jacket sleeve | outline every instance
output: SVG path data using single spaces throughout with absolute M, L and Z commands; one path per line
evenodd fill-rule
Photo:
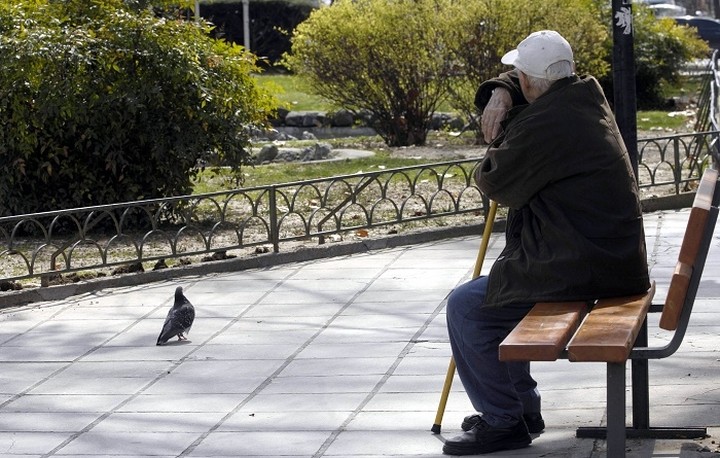
M 542 189 L 563 172 L 564 168 L 559 155 L 554 153 L 560 146 L 561 138 L 546 117 L 535 115 L 530 117 L 524 116 L 509 129 L 502 143 L 489 149 L 475 173 L 475 179 L 481 191 L 491 199 L 511 208 L 519 209 L 525 205 Z
M 500 74 L 498 77 L 490 79 L 482 83 L 476 92 L 474 103 L 481 113 L 489 101 L 494 89 L 498 87 L 502 87 L 506 89 L 510 92 L 514 106 L 524 105 L 528 103 L 522 93 L 516 69 Z

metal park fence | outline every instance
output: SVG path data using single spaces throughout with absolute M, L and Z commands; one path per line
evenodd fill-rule
M 10 281 L 97 270 L 120 269 L 145 265 L 151 268 L 172 260 L 179 262 L 191 257 L 223 258 L 234 252 L 271 250 L 277 253 L 293 242 L 325 244 L 328 238 L 344 235 L 367 236 L 369 231 L 388 233 L 411 230 L 424 225 L 459 225 L 483 222 L 489 201 L 475 185 L 472 177 L 477 159 L 452 161 L 311 180 L 171 198 L 149 200 L 14 216 L 0 218 L 0 281 Z M 690 191 L 713 156 L 718 132 L 709 132 L 666 136 L 639 141 L 639 176 L 642 195 L 648 197 L 675 195 Z

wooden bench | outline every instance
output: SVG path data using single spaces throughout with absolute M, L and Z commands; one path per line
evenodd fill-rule
M 593 428 L 578 428 L 576 437 L 607 438 L 607 457 L 625 457 L 625 437 L 672 438 L 693 438 L 706 436 L 707 428 L 663 428 L 649 427 L 649 395 L 648 360 L 668 357 L 678 349 L 684 337 L 718 216 L 718 204 L 720 193 L 717 188 L 718 172 L 708 168 L 701 179 L 691 211 L 676 267 L 663 305 L 652 305 L 655 283 L 645 294 L 597 300 L 593 305 L 580 302 L 538 303 L 500 345 L 499 356 L 502 361 L 552 361 L 562 358 L 574 362 L 603 362 L 607 364 L 607 427 Z M 647 313 L 661 312 L 659 325 L 662 329 L 675 331 L 670 342 L 660 347 L 648 348 Z M 630 360 L 632 369 L 633 427 L 626 427 L 626 364 Z

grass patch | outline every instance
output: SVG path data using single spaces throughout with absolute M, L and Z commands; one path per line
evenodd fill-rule
M 305 111 L 334 111 L 339 108 L 329 101 L 312 93 L 307 85 L 302 79 L 294 75 L 272 74 L 258 75 L 255 77 L 261 87 L 265 88 L 275 95 L 280 102 L 280 107 L 290 110 Z
M 695 117 L 684 112 L 677 112 L 659 111 L 639 111 L 637 117 L 637 128 L 641 131 L 664 131 L 671 132 L 692 131 L 695 121 Z
M 247 188 L 286 183 L 369 172 L 425 164 L 428 160 L 420 159 L 391 157 L 387 151 L 380 151 L 371 157 L 347 160 L 321 162 L 293 163 L 273 163 L 243 168 L 244 181 L 240 187 Z M 214 171 L 208 169 L 200 173 L 195 181 L 193 194 L 201 194 L 234 187 L 234 182 L 226 168 Z
M 307 83 L 301 78 L 295 75 L 283 74 L 263 74 L 254 76 L 261 87 L 268 89 L 280 102 L 280 107 L 290 110 L 303 111 L 317 111 L 328 112 L 337 111 L 340 107 L 326 99 L 313 93 Z M 449 103 L 443 102 L 438 108 L 437 112 L 452 112 L 453 110 Z

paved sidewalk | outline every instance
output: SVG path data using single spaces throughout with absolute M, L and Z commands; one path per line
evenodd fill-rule
M 430 433 L 450 354 L 444 322 L 444 300 L 451 289 L 471 276 L 480 238 L 468 237 L 268 268 L 184 278 L 132 287 L 107 289 L 59 301 L 0 310 L 0 457 L 219 457 L 370 457 L 441 456 L 442 438 L 458 434 L 460 420 L 472 410 L 457 379 L 449 399 L 441 436 Z M 650 362 L 652 422 L 655 426 L 708 426 L 711 437 L 702 440 L 628 441 L 628 457 L 716 457 L 720 451 L 720 260 L 715 239 L 688 334 L 679 351 L 668 359 Z M 603 424 L 605 413 L 604 364 L 560 362 L 533 365 L 543 396 L 543 412 L 548 428 L 525 450 L 491 455 L 509 457 L 604 457 L 604 441 L 574 438 L 575 426 Z M 653 278 L 659 283 L 656 299 L 664 298 L 689 211 L 653 213 L 645 217 Z M 196 307 L 197 319 L 187 342 L 158 347 L 154 344 L 178 284 Z M 493 236 L 485 272 L 501 249 L 502 235 Z M 668 336 L 651 330 L 652 341 L 666 340 Z

